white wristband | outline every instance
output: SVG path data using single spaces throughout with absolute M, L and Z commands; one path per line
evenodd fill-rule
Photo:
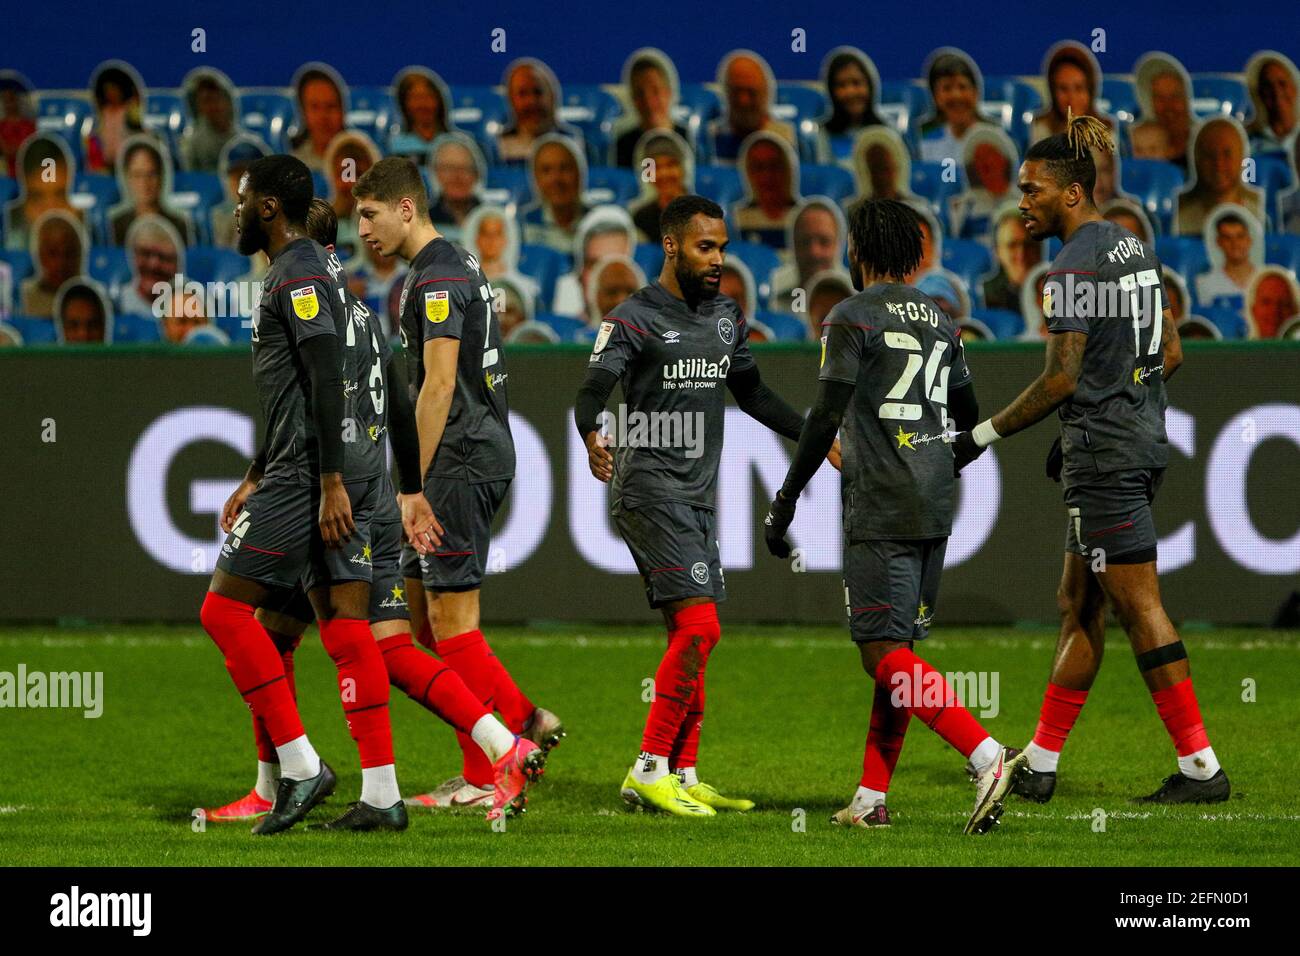
M 976 425 L 972 431 L 972 437 L 976 444 L 981 447 L 986 447 L 996 441 L 1001 437 L 995 430 L 991 418 Z

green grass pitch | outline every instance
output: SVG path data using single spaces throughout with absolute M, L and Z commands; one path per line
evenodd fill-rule
M 10 628 L 0 631 L 0 671 L 103 671 L 105 711 L 97 720 L 69 710 L 0 709 L 0 862 L 13 865 L 1139 865 L 1263 865 L 1300 863 L 1300 813 L 1295 800 L 1296 700 L 1300 698 L 1300 633 L 1218 629 L 1186 633 L 1196 684 L 1211 739 L 1233 782 L 1233 799 L 1215 807 L 1134 808 L 1126 798 L 1153 790 L 1174 767 L 1173 751 L 1121 633 L 1112 632 L 1102 673 L 1065 752 L 1056 799 L 1042 808 L 1013 798 L 997 832 L 978 839 L 960 835 L 973 796 L 959 756 L 914 720 L 890 792 L 894 827 L 883 833 L 833 828 L 826 818 L 852 795 L 857 782 L 870 702 L 869 684 L 841 628 L 727 627 L 711 663 L 700 775 L 727 793 L 752 796 L 760 806 L 749 814 L 688 821 L 624 811 L 617 791 L 637 748 L 645 711 L 641 682 L 654 671 L 663 641 L 659 628 L 571 626 L 489 629 L 489 639 L 531 698 L 560 714 L 569 730 L 523 816 L 495 833 L 479 813 L 449 816 L 415 813 L 405 834 L 317 834 L 298 828 L 278 838 L 254 839 L 243 824 L 191 827 L 192 808 L 221 804 L 248 791 L 256 764 L 249 719 L 212 644 L 197 627 Z M 1000 713 L 984 723 L 999 740 L 1022 747 L 1033 731 L 1055 638 L 1050 630 L 938 629 L 922 651 L 941 671 L 994 671 L 999 675 Z M 340 810 L 359 792 L 360 776 L 336 696 L 333 669 L 312 630 L 299 651 L 299 688 L 304 720 L 318 749 L 340 773 L 339 791 L 312 819 Z M 430 789 L 460 768 L 452 731 L 411 702 L 393 697 L 399 780 L 405 793 Z M 1103 833 L 1093 829 L 1097 808 L 1107 813 Z M 1242 700 L 1246 679 L 1254 681 L 1254 702 Z

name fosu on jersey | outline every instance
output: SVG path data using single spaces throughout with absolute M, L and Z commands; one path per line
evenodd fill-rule
M 717 363 L 706 358 L 685 358 L 663 365 L 663 381 L 661 386 L 665 389 L 716 388 L 719 381 L 725 380 L 729 371 L 731 360 L 730 355 L 724 355 Z

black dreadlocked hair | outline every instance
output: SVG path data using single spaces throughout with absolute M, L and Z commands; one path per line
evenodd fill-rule
M 917 268 L 922 258 L 922 238 L 919 215 L 913 208 L 896 199 L 867 198 L 857 202 L 849 209 L 849 234 L 854 257 L 858 265 L 864 266 L 875 275 L 901 280 Z
M 1046 162 L 1047 171 L 1058 185 L 1064 188 L 1076 182 L 1081 185 L 1090 204 L 1096 180 L 1096 169 L 1091 150 L 1095 149 L 1114 153 L 1115 145 L 1109 129 L 1100 119 L 1089 115 L 1076 116 L 1067 108 L 1067 123 L 1065 132 L 1049 136 L 1033 144 L 1025 154 L 1024 161 L 1041 160 Z

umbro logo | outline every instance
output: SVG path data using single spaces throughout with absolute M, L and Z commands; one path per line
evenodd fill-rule
M 680 340 L 680 333 L 675 330 L 669 330 L 663 333 L 663 338 L 666 344 L 677 344 Z

